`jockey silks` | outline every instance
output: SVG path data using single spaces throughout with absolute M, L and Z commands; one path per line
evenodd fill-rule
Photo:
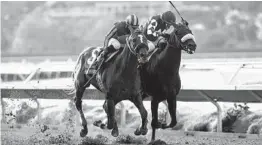
M 131 33 L 128 27 L 128 24 L 124 21 L 120 21 L 122 22 L 116 22 L 114 25 L 114 26 L 108 34 L 106 35 L 105 42 L 104 46 L 107 47 L 110 39 L 112 38 L 116 38 L 114 39 L 118 40 L 120 36 L 127 35 Z
M 158 33 L 156 32 L 163 32 L 166 28 L 165 22 L 162 20 L 160 15 L 156 15 L 156 16 L 151 17 L 147 23 L 145 25 L 144 33 L 148 40 L 152 41 L 156 41 L 158 37 Z

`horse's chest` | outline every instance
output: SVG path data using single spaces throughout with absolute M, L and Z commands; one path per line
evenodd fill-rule
M 149 92 L 160 94 L 161 94 L 173 89 L 179 90 L 181 85 L 181 83 L 179 75 L 168 76 L 165 74 L 158 73 L 156 74 L 152 74 L 147 77 L 143 79 L 145 81 L 147 90 Z
M 139 90 L 140 82 L 137 76 L 128 76 L 130 77 L 119 75 L 120 74 L 115 74 L 110 77 L 108 76 L 104 76 L 104 85 L 110 93 L 110 94 L 116 98 L 123 98 L 124 95 L 127 98 L 132 95 L 132 94 L 138 90 Z

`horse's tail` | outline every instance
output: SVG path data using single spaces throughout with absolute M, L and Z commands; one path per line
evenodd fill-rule
M 71 95 L 75 94 L 76 90 L 80 87 L 79 83 L 79 79 L 78 81 L 77 78 L 78 75 L 81 71 L 84 65 L 84 53 L 82 52 L 79 56 L 76 62 L 76 64 L 74 70 L 71 75 L 73 83 L 73 87 L 72 85 L 70 89 L 66 91 L 66 94 Z

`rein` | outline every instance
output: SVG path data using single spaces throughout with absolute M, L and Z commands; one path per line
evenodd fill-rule
M 98 69 L 96 71 L 89 80 L 85 83 L 84 87 L 85 89 L 90 82 L 95 76 L 101 68 L 101 67 L 103 63 L 100 63 Z M 100 61 L 103 62 L 105 60 Z M 104 58 L 103 57 L 103 59 L 104 59 Z
M 100 70 L 103 63 L 100 63 L 98 68 L 89 80 L 87 81 L 83 87 L 85 87 L 83 88 L 87 87 L 90 82 L 97 74 L 99 70 Z M 132 53 L 136 55 L 135 51 L 134 51 L 130 48 L 130 44 L 128 42 L 128 38 L 126 38 L 126 42 L 129 49 Z M 102 62 L 105 60 L 100 61 Z M 103 57 L 103 59 L 104 59 L 104 58 Z
M 131 52 L 136 55 L 136 52 L 133 50 L 132 50 L 128 41 L 128 38 L 126 38 L 126 43 L 128 47 L 128 48 L 130 51 Z M 131 37 L 131 36 L 130 35 L 130 37 Z

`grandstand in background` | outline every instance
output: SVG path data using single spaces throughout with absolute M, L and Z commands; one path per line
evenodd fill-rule
M 111 28 L 113 24 L 117 21 L 123 20 L 128 14 L 135 13 L 140 19 L 141 25 L 152 15 L 161 13 L 167 10 L 171 10 L 175 12 L 174 8 L 166 1 L 165 2 L 153 1 L 154 2 L 147 1 L 133 2 L 129 1 L 121 2 L 73 2 L 50 1 L 46 2 L 23 2 L 19 3 L 11 2 L 2 2 L 2 35 L 1 46 L 2 56 L 44 56 L 55 55 L 66 56 L 77 55 L 85 48 L 89 46 L 100 46 L 103 42 L 105 36 Z M 261 52 L 262 38 L 262 14 L 260 10 L 262 6 L 259 2 L 241 2 L 237 3 L 229 2 L 178 2 L 174 2 L 184 19 L 188 21 L 191 29 L 196 38 L 198 46 L 196 53 L 203 53 L 243 53 L 247 52 L 254 53 Z M 179 23 L 180 17 L 176 14 Z

